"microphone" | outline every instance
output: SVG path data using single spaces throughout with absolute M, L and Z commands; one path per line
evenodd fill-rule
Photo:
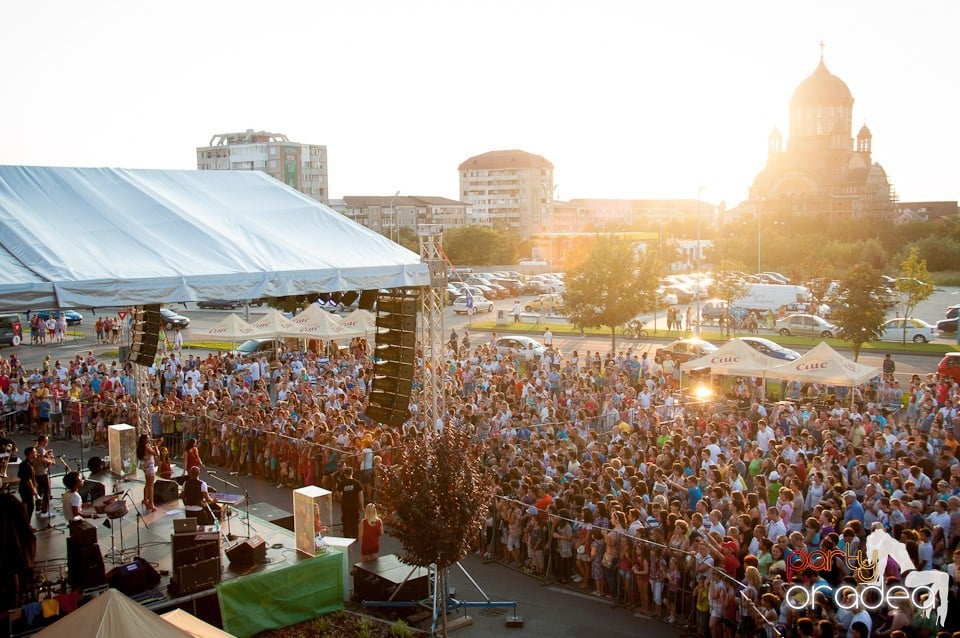
M 212 470 L 208 470 L 207 473 L 211 475 L 215 475 L 217 474 L 216 471 Z
M 236 476 L 240 473 L 236 472 L 230 472 L 230 475 L 232 476 Z

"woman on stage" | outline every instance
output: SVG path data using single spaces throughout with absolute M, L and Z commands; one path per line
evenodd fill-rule
M 183 454 L 182 463 L 183 461 L 183 475 L 187 477 L 189 468 L 197 467 L 201 468 L 205 467 L 200 458 L 199 452 L 196 439 L 188 439 Z
M 364 512 L 364 517 L 361 521 L 358 537 L 360 544 L 361 561 L 367 562 L 377 560 L 380 548 L 380 542 L 383 531 L 383 524 L 378 514 L 375 504 L 370 503 L 366 505 Z
M 144 472 L 145 480 L 144 495 L 142 503 L 145 510 L 156 511 L 154 500 L 154 486 L 157 467 L 157 458 L 159 453 L 154 443 L 147 434 L 142 434 L 138 440 L 136 452 L 139 461 Z

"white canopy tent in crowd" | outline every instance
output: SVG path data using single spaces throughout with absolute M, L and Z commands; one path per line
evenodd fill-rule
M 424 286 L 429 284 L 429 271 L 418 255 L 259 171 L 210 171 L 0 166 L 0 310 L 92 308 L 215 299 L 244 299 L 341 291 Z
M 783 364 L 767 372 L 768 378 L 790 381 L 838 386 L 856 386 L 867 381 L 880 374 L 880 368 L 858 363 L 844 357 L 825 342 L 821 342 L 798 359 Z
M 235 342 L 241 339 L 245 340 L 256 336 L 257 329 L 252 326 L 236 314 L 231 313 L 215 325 L 205 330 L 192 332 L 194 336 L 206 339 L 221 340 Z
M 359 329 L 364 331 L 364 336 L 368 341 L 373 340 L 376 334 L 376 315 L 369 311 L 358 308 L 352 312 L 339 318 L 342 325 L 349 330 Z
M 767 356 L 747 344 L 739 338 L 733 338 L 724 343 L 716 351 L 698 358 L 683 363 L 679 366 L 682 372 L 688 372 L 693 369 L 709 367 L 712 374 L 739 376 L 762 376 L 765 372 L 782 364 L 782 360 Z
M 267 309 L 266 314 L 251 325 L 254 330 L 253 338 L 269 338 L 276 339 L 287 335 L 288 333 L 293 334 L 297 332 L 299 326 L 277 309 L 271 307 Z

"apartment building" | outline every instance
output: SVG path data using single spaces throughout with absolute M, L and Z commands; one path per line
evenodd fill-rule
M 197 166 L 199 170 L 259 170 L 325 204 L 329 197 L 327 153 L 327 146 L 292 142 L 285 134 L 248 129 L 244 132 L 215 134 L 207 147 L 197 147 Z
M 507 225 L 516 229 L 522 241 L 528 240 L 532 234 L 546 230 L 553 208 L 553 165 L 543 157 L 520 150 L 498 150 L 471 157 L 459 165 L 460 199 L 470 205 L 468 224 L 491 225 Z
M 464 202 L 433 196 L 344 196 L 341 200 L 330 200 L 330 207 L 357 222 L 389 237 L 402 228 L 407 228 L 415 231 L 420 224 L 437 224 L 447 228 L 466 225 L 468 215 L 469 205 Z

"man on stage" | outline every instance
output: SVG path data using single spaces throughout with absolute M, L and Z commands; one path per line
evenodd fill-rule
M 188 478 L 184 481 L 181 497 L 183 501 L 187 517 L 197 519 L 198 525 L 214 525 L 214 518 L 210 506 L 215 500 L 208 492 L 207 484 L 199 478 L 200 466 L 193 466 L 189 468 Z
M 336 487 L 335 496 L 340 499 L 342 530 L 342 536 L 348 538 L 356 538 L 359 531 L 359 518 L 364 506 L 363 485 L 353 477 L 353 468 L 347 467 L 342 471 L 343 477 Z

